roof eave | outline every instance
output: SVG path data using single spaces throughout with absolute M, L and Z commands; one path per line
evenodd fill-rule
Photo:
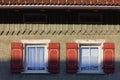
M 115 10 L 119 10 L 120 8 L 120 6 L 111 6 L 97 5 L 0 5 L 0 9 L 99 9 L 108 10 L 106 9 Z

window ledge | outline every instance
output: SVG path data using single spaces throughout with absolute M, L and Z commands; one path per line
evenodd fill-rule
M 77 74 L 106 74 L 103 72 L 77 72 Z
M 22 72 L 22 74 L 51 74 L 48 72 L 34 72 L 29 71 L 25 72 Z

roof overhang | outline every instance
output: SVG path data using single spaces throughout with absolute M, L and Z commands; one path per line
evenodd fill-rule
M 109 10 L 107 9 L 112 10 L 119 10 L 120 8 L 120 6 L 112 6 L 106 5 L 108 6 L 100 5 L 0 5 L 0 9 L 96 9 Z

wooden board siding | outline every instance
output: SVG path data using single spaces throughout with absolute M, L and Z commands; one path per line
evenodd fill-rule
M 22 4 L 29 5 L 27 4 L 32 5 L 40 4 L 38 5 L 42 4 L 41 5 L 45 4 L 48 5 L 46 4 L 53 5 L 62 5 L 62 4 L 66 5 L 70 4 L 69 5 L 75 4 L 76 6 L 76 4 L 83 5 L 81 4 L 90 5 L 88 4 L 93 5 L 99 4 L 97 5 L 120 5 L 120 1 L 118 0 L 0 0 L 0 4 L 3 5 L 4 4 L 5 5 L 9 5 L 13 4 L 14 5 L 24 5 Z
M 100 35 L 104 35 L 109 34 L 107 35 L 115 34 L 119 34 L 120 32 L 120 25 L 94 25 L 90 24 L 92 25 L 73 24 L 62 24 L 64 25 L 60 24 L 61 25 L 57 24 L 0 24 L 0 35 L 77 35 L 81 34 L 86 35 L 84 34 L 91 35 L 96 35 L 94 34 Z

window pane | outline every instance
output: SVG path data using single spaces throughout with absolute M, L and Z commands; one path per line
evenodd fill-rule
M 89 56 L 90 55 L 90 51 L 89 48 L 81 48 L 81 56 Z
M 90 70 L 98 70 L 98 48 L 90 48 Z
M 35 48 L 33 47 L 29 47 L 28 50 L 28 68 L 32 69 L 30 68 L 34 67 L 34 63 L 35 57 L 34 59 L 35 55 L 34 56 L 35 52 Z
M 44 69 L 44 47 L 37 47 L 37 61 L 36 65 L 41 69 Z
M 79 51 L 80 55 L 79 59 L 80 61 L 79 60 L 80 64 L 79 65 L 81 70 L 84 71 L 92 71 L 90 70 L 94 71 L 98 70 L 98 65 L 99 67 L 98 59 L 99 61 L 98 56 L 99 55 L 98 52 L 99 52 L 98 47 L 82 47 L 82 49 L 81 47 Z
M 98 56 L 98 48 L 90 48 L 90 52 L 91 54 L 89 55 L 94 56 Z
M 80 56 L 81 55 L 80 59 L 81 65 L 80 63 L 81 69 L 82 70 L 89 70 L 89 60 L 90 52 L 89 48 L 80 48 L 80 54 L 81 52 Z
M 90 69 L 93 70 L 98 70 L 98 57 L 91 57 L 90 60 Z
M 44 47 L 28 47 L 28 69 L 31 70 L 40 70 L 44 69 Z
M 81 70 L 88 70 L 89 68 L 89 57 L 82 57 L 81 62 Z

